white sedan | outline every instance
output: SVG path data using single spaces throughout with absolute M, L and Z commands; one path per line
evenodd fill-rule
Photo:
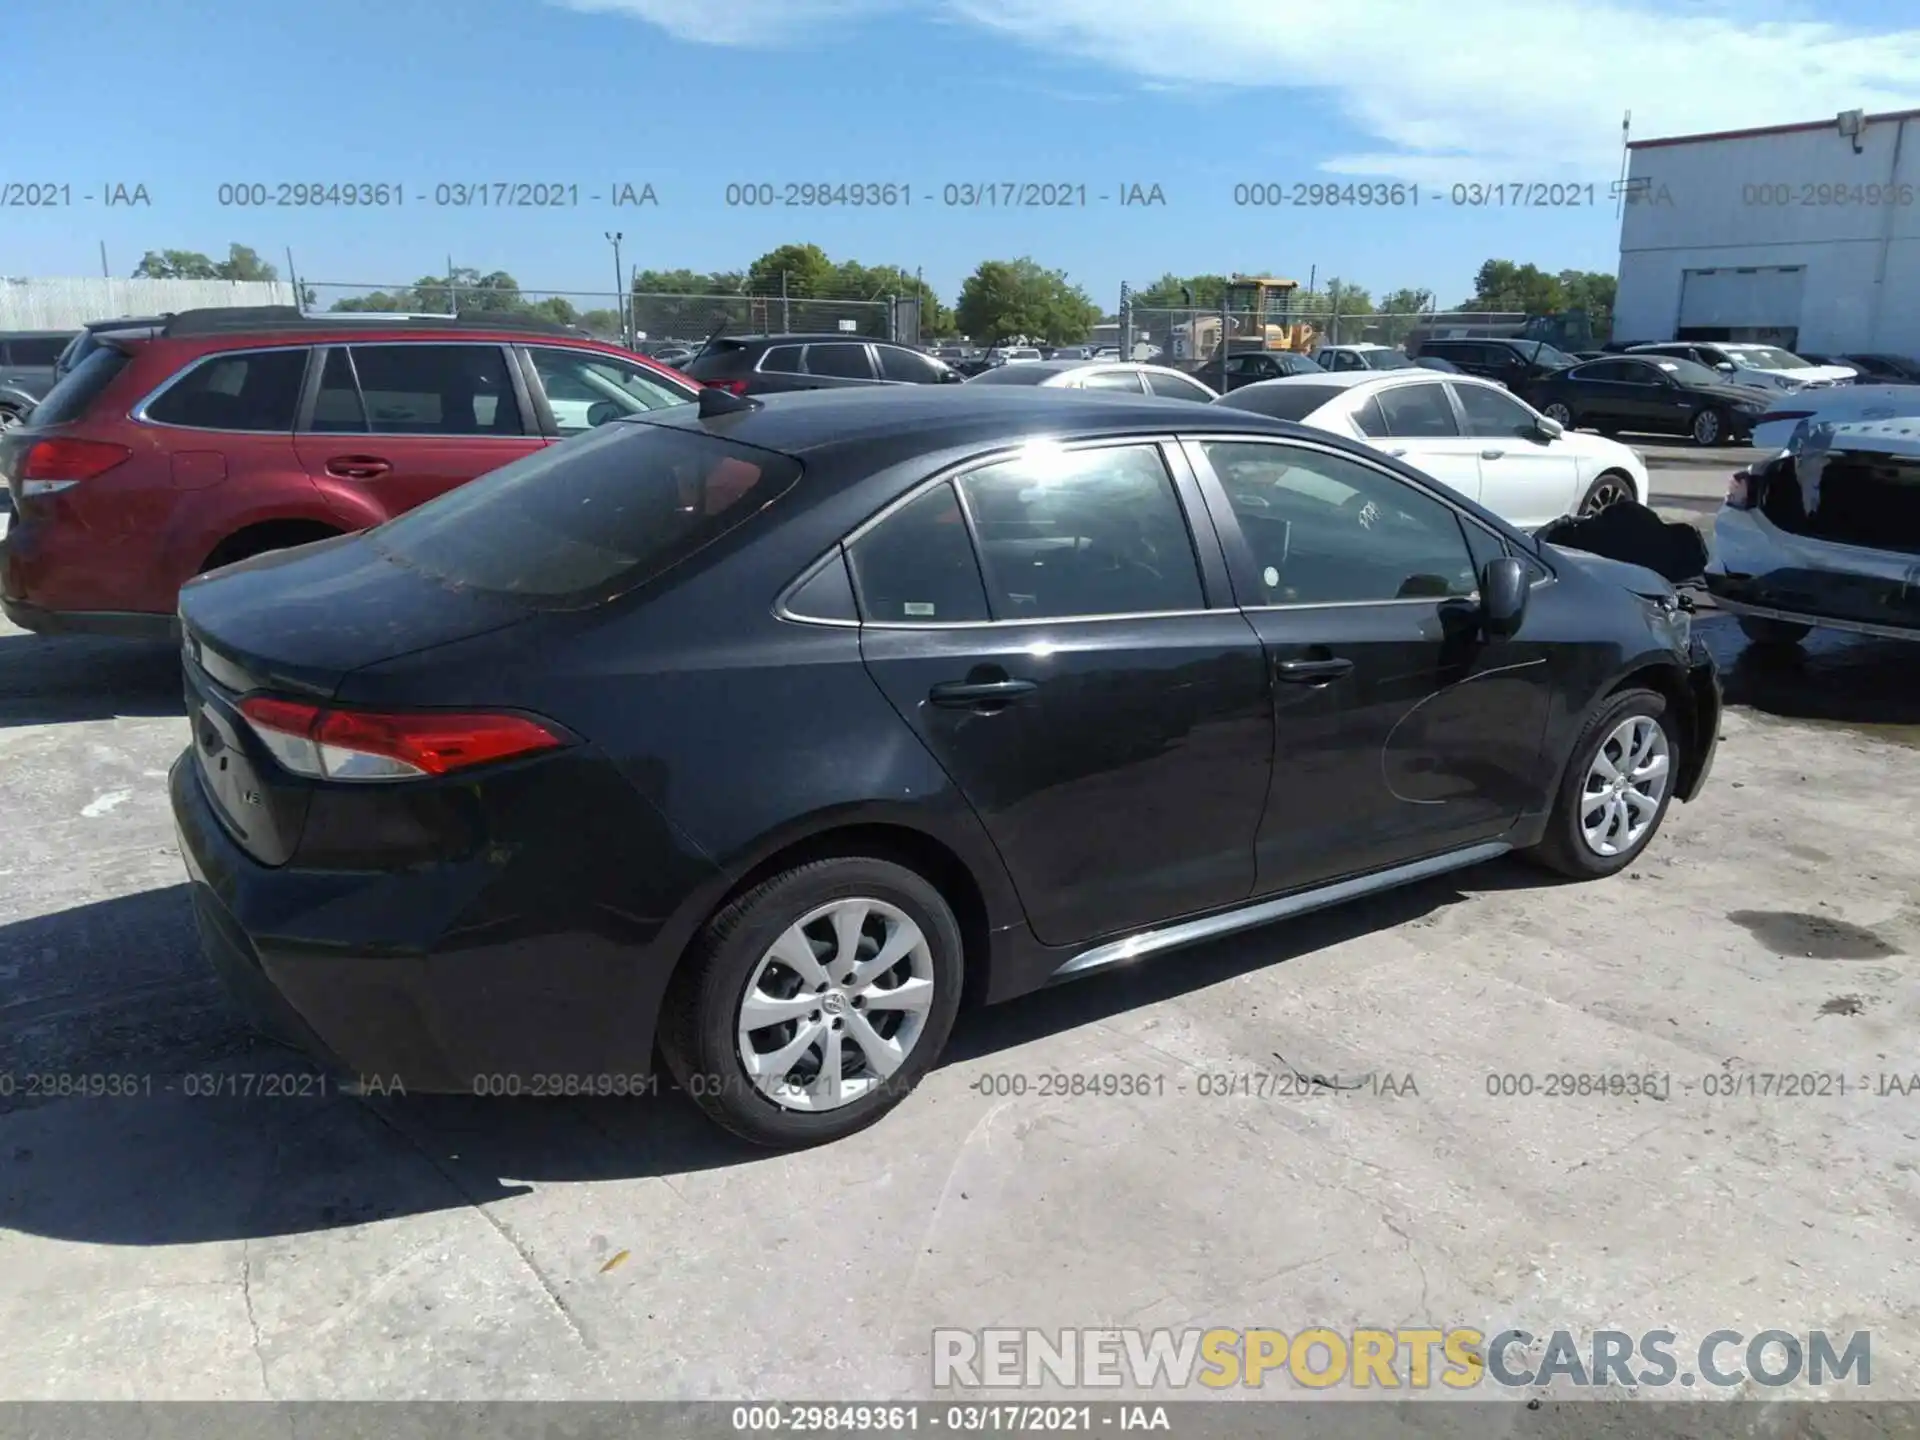
M 1644 460 L 1631 448 L 1600 436 L 1569 431 L 1531 408 L 1498 383 L 1473 377 L 1412 370 L 1295 375 L 1248 385 L 1217 398 L 1214 404 L 1258 412 L 1359 440 L 1421 470 L 1518 527 L 1535 528 L 1569 514 L 1586 514 L 1625 499 L 1646 504 L 1650 486 Z

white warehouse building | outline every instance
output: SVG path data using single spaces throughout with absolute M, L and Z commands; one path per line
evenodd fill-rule
M 1630 143 L 1613 333 L 1614 341 L 1749 340 L 1820 354 L 1887 352 L 1920 356 L 1920 109 L 1877 115 L 1850 112 L 1819 122 Z

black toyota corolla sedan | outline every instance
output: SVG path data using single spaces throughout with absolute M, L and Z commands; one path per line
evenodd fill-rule
M 1516 851 L 1576 878 L 1614 874 L 1646 848 L 1671 802 L 1700 792 L 1718 736 L 1719 681 L 1671 587 L 1648 571 L 1544 545 L 1377 450 L 1241 410 L 1037 388 L 968 386 L 703 400 L 612 423 L 507 466 L 372 531 L 249 560 L 188 584 L 180 598 L 192 745 L 171 771 L 171 793 L 206 950 L 231 987 L 282 1033 L 342 1070 L 419 1091 L 606 1094 L 645 1091 L 656 1040 L 678 1082 L 730 1130 L 773 1146 L 823 1142 L 875 1121 L 936 1063 L 962 1000 L 987 1002 Z

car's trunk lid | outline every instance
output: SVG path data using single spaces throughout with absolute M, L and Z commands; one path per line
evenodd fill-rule
M 505 597 L 483 595 L 431 580 L 351 535 L 257 557 L 192 582 L 181 591 L 180 612 L 188 717 L 195 761 L 210 800 L 222 823 L 247 852 L 265 865 L 280 865 L 292 855 L 304 823 L 313 785 L 275 764 L 240 712 L 241 699 L 255 691 L 318 702 L 331 698 L 346 675 L 366 666 L 517 623 L 531 612 Z
M 1920 557 L 1920 421 L 1902 421 L 1816 426 L 1787 452 L 1752 471 L 1753 501 L 1775 529 L 1804 539 Z

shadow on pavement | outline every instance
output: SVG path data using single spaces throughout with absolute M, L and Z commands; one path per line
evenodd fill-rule
M 0 1096 L 0 1227 L 33 1235 L 115 1246 L 174 1245 L 305 1233 L 504 1199 L 543 1184 L 672 1175 L 766 1160 L 770 1155 L 718 1130 L 663 1076 L 657 1098 L 544 1100 L 344 1095 L 304 1058 L 252 1036 L 210 980 L 193 937 L 190 903 L 184 884 L 0 927 L 0 1052 L 31 1055 L 41 1074 L 119 1079 L 110 1093 L 45 1101 L 22 1095 L 23 1075 L 11 1065 L 13 1097 Z M 962 1016 L 946 1061 L 968 1061 L 1223 981 L 1457 904 L 1471 891 L 1544 883 L 1542 877 L 1512 862 L 1496 863 Z M 927 1124 L 910 1097 L 885 1125 Z M 63 976 L 61 957 L 92 957 Z
M 1701 622 L 1699 632 L 1720 665 L 1727 702 L 1785 719 L 1846 726 L 1881 739 L 1912 745 L 1920 740 L 1920 643 L 1816 630 L 1795 647 L 1756 646 L 1747 642 L 1731 615 Z
M 132 716 L 176 717 L 185 714 L 178 651 L 171 644 L 81 636 L 43 636 L 11 630 L 0 634 L 0 728 Z

